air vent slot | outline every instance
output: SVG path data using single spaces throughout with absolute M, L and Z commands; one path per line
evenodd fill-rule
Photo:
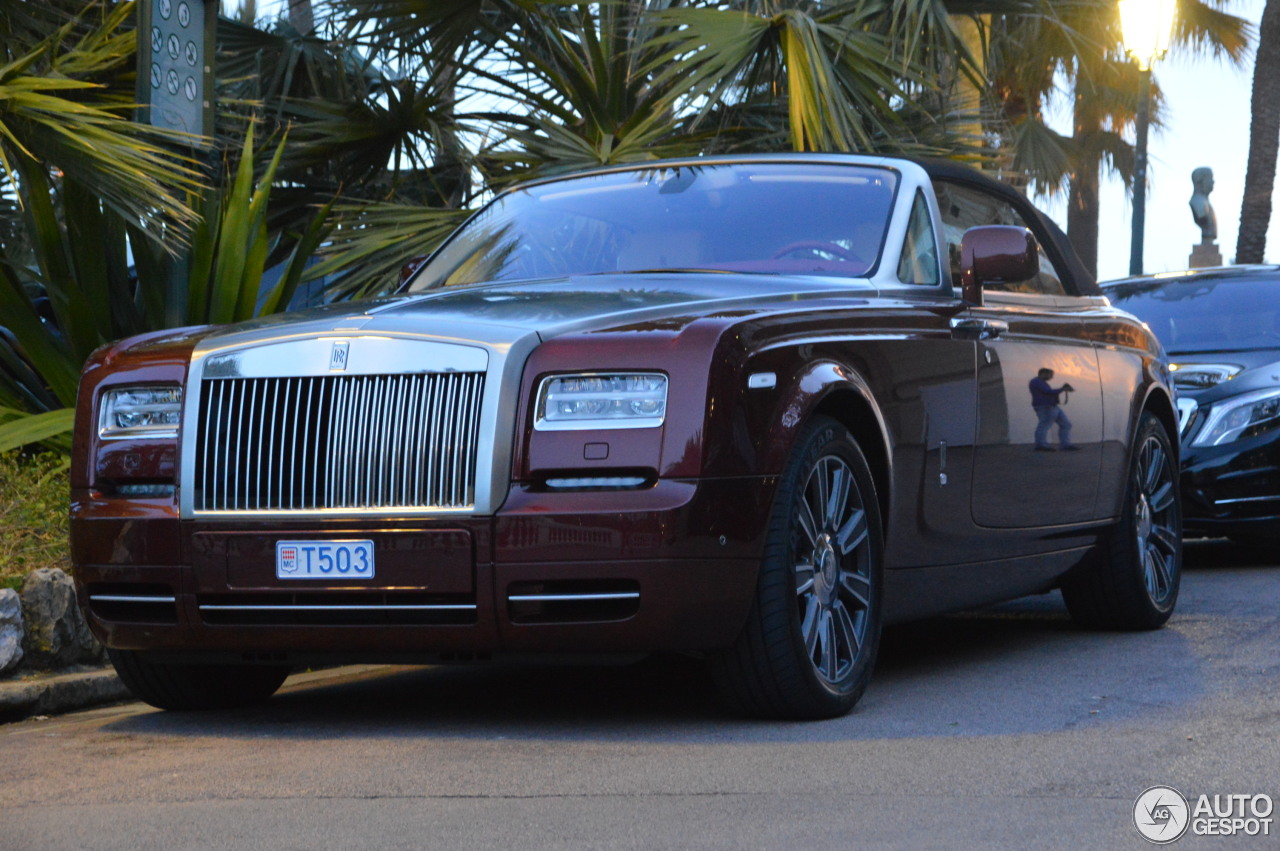
M 163 584 L 95 584 L 88 586 L 89 608 L 100 620 L 125 623 L 177 624 L 176 595 L 171 587 Z
M 625 620 L 635 615 L 639 609 L 640 593 L 639 584 L 634 580 L 572 580 L 512 583 L 508 588 L 508 609 L 510 621 L 520 624 L 590 622 L 601 622 Z

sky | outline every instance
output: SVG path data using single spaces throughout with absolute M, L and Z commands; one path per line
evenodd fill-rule
M 1252 48 L 1242 68 L 1208 58 L 1193 60 L 1171 57 L 1154 65 L 1153 76 L 1165 94 L 1164 128 L 1152 128 L 1149 144 L 1149 192 L 1146 211 L 1144 271 L 1150 273 L 1186 269 L 1192 245 L 1200 241 L 1200 232 L 1192 219 L 1188 203 L 1192 193 L 1191 172 L 1198 166 L 1212 167 L 1216 183 L 1210 198 L 1217 217 L 1219 249 L 1226 263 L 1233 262 L 1248 154 L 1253 60 Z M 1128 275 L 1129 267 L 1132 204 L 1119 179 L 1105 177 L 1102 188 L 1098 270 L 1099 281 Z M 1271 216 L 1265 256 L 1268 262 L 1280 262 L 1280 207 Z M 1258 23 L 1265 0 L 1244 0 L 1226 5 L 1224 10 Z M 1037 204 L 1065 227 L 1065 199 L 1035 198 Z
M 1233 262 L 1248 152 L 1253 61 L 1252 47 L 1241 68 L 1220 60 L 1171 56 L 1155 64 L 1153 74 L 1165 97 L 1164 126 L 1152 128 L 1149 143 L 1149 175 L 1145 233 L 1144 272 L 1153 273 L 1186 269 L 1192 246 L 1200 241 L 1200 231 L 1192 219 L 1188 203 L 1192 192 L 1190 173 L 1199 166 L 1212 167 L 1216 185 L 1210 197 L 1218 223 L 1218 248 L 1226 263 Z M 1100 281 L 1126 276 L 1129 270 L 1132 203 L 1120 180 L 1104 174 L 1100 194 L 1101 209 L 1097 275 Z M 1266 0 L 1226 0 L 1223 10 L 1246 18 L 1257 25 Z M 1280 206 L 1270 219 L 1265 260 L 1280 263 Z M 1065 197 L 1040 197 L 1031 199 L 1065 229 Z M 283 7 L 283 0 L 258 0 L 258 15 L 273 16 Z M 1070 133 L 1069 111 L 1062 109 L 1060 132 Z M 225 12 L 231 15 L 242 0 L 222 0 Z

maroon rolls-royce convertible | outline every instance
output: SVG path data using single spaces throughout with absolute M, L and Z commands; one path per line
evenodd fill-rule
M 84 370 L 77 412 L 71 531 L 79 599 L 124 681 L 141 699 L 168 709 L 231 706 L 269 697 L 294 665 L 343 660 L 476 660 L 503 653 L 692 651 L 705 656 L 727 699 L 744 712 L 775 717 L 829 717 L 849 711 L 868 684 L 883 624 L 1061 588 L 1071 615 L 1092 628 L 1153 629 L 1170 617 L 1178 592 L 1181 553 L 1175 406 L 1160 346 L 1142 324 L 1107 304 L 1054 227 L 1018 194 L 961 166 L 859 156 L 784 155 L 650 163 L 534 182 L 503 193 L 454 234 L 394 296 L 232 325 L 137 336 L 98 351 Z

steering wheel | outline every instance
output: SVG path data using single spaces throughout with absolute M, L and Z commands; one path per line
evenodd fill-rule
M 783 247 L 772 255 L 770 259 L 780 259 L 793 253 L 808 252 L 812 254 L 823 254 L 849 262 L 862 262 L 858 256 L 842 246 L 831 242 L 816 240 L 793 242 Z

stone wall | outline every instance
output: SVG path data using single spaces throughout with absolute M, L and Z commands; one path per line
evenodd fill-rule
M 74 583 L 66 573 L 56 568 L 42 568 L 27 576 L 20 594 L 12 589 L 0 590 L 0 677 L 11 676 L 24 670 L 56 669 L 81 664 L 101 664 L 104 660 L 104 648 L 91 633 L 76 602 Z

